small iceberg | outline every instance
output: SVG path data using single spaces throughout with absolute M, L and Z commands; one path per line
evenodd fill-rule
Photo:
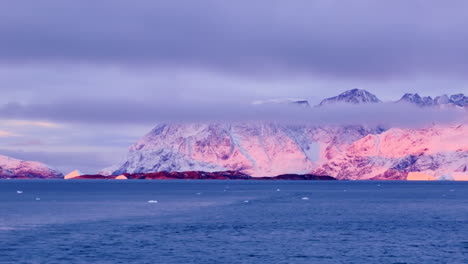
M 20 190 L 17 190 L 16 193 L 18 194 L 22 194 L 24 192 Z
M 244 203 L 249 203 L 251 201 L 247 200 L 244 200 Z
M 281 190 L 279 188 L 275 190 L 279 192 Z
M 453 176 L 450 174 L 443 174 L 437 178 L 437 180 L 442 181 L 453 181 L 455 180 Z
M 38 197 L 35 198 L 36 201 L 40 201 L 41 199 Z
M 158 200 L 148 200 L 148 203 L 158 203 Z
M 305 200 L 309 200 L 309 197 L 303 197 L 300 199 Z
M 83 175 L 80 171 L 76 170 L 73 171 L 64 176 L 64 179 L 72 179 L 80 176 Z

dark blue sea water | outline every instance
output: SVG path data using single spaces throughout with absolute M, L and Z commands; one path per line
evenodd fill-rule
M 40 180 L 2 180 L 0 184 L 0 263 L 468 263 L 468 183 L 456 182 L 374 182 L 264 181 L 107 181 L 85 180 L 70 181 Z

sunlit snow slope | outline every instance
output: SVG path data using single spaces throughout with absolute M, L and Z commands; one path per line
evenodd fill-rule
M 60 172 L 56 170 L 51 168 L 44 164 L 39 162 L 27 161 L 20 160 L 5 156 L 0 155 L 0 178 L 59 178 L 63 176 Z
M 210 171 L 235 170 L 254 176 L 273 176 L 289 173 L 309 173 L 332 176 L 341 179 L 423 179 L 468 180 L 468 130 L 465 124 L 446 125 L 434 124 L 419 129 L 387 128 L 380 126 L 363 126 L 359 125 L 345 126 L 317 126 L 313 124 L 293 125 L 279 124 L 270 122 L 256 123 L 202 123 L 160 124 L 135 144 L 130 147 L 127 160 L 103 172 L 107 174 L 119 175 L 125 173 L 133 173 L 167 171 Z M 415 104 L 419 107 L 438 106 L 466 109 L 468 98 L 463 95 L 441 96 L 434 99 L 413 94 L 406 94 L 399 102 Z M 334 97 L 323 100 L 320 106 L 337 103 L 358 104 L 377 104 L 382 103 L 376 96 L 364 90 L 354 89 Z

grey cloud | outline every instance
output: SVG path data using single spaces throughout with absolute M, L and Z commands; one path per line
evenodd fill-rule
M 7 145 L 11 146 L 43 146 L 44 144 L 41 140 L 35 139 L 31 139 L 29 140 L 24 140 L 12 142 Z
M 149 125 L 158 122 L 236 122 L 267 121 L 283 123 L 303 123 L 317 125 L 340 125 L 357 124 L 382 125 L 402 127 L 413 127 L 424 126 L 434 123 L 440 123 L 461 122 L 466 116 L 466 110 L 454 109 L 421 108 L 405 104 L 388 103 L 361 105 L 335 105 L 323 107 L 305 108 L 284 104 L 271 104 L 263 105 L 215 103 L 197 104 L 176 101 L 162 102 L 155 102 L 154 104 L 134 103 L 127 101 L 103 101 L 99 102 L 83 101 L 67 101 L 53 104 L 31 104 L 25 105 L 17 103 L 10 103 L 0 107 L 0 118 L 9 119 L 32 119 L 45 120 L 69 123 L 82 123 L 111 124 L 123 127 L 131 125 Z
M 467 2 L 457 0 L 448 2 L 428 1 L 382 1 L 360 0 L 351 1 L 319 0 L 274 1 L 266 0 L 242 1 L 219 1 L 211 0 L 189 1 L 156 1 L 92 0 L 75 1 L 54 0 L 34 1 L 19 0 L 0 3 L 0 32 L 2 39 L 0 46 L 0 61 L 17 63 L 53 61 L 150 65 L 195 66 L 214 68 L 251 74 L 259 72 L 283 71 L 304 72 L 338 78 L 353 77 L 378 79 L 422 73 L 465 76 L 468 65 L 465 59 L 468 54 L 468 33 Z

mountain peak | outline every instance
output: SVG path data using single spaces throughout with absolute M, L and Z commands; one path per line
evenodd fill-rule
M 336 103 L 344 103 L 359 104 L 376 103 L 380 103 L 381 101 L 373 94 L 365 90 L 356 88 L 344 92 L 342 93 L 337 96 L 328 98 L 321 101 L 320 106 Z
M 449 99 L 448 95 L 445 94 L 440 96 L 435 97 L 434 102 L 437 105 L 446 104 L 450 103 L 450 99 Z
M 453 95 L 450 96 L 450 102 L 458 106 L 464 106 L 468 105 L 468 97 L 461 93 Z
M 397 101 L 398 103 L 403 102 L 408 103 L 412 103 L 416 104 L 420 106 L 430 106 L 434 105 L 434 101 L 431 96 L 422 97 L 417 93 L 405 93 L 399 101 Z
M 417 93 L 406 93 L 401 99 L 396 102 L 399 103 L 403 102 L 415 104 L 422 107 L 431 106 L 437 106 L 451 104 L 458 106 L 463 107 L 468 105 L 468 97 L 461 93 L 449 96 L 445 94 L 437 97 L 433 98 L 429 96 L 422 97 Z

